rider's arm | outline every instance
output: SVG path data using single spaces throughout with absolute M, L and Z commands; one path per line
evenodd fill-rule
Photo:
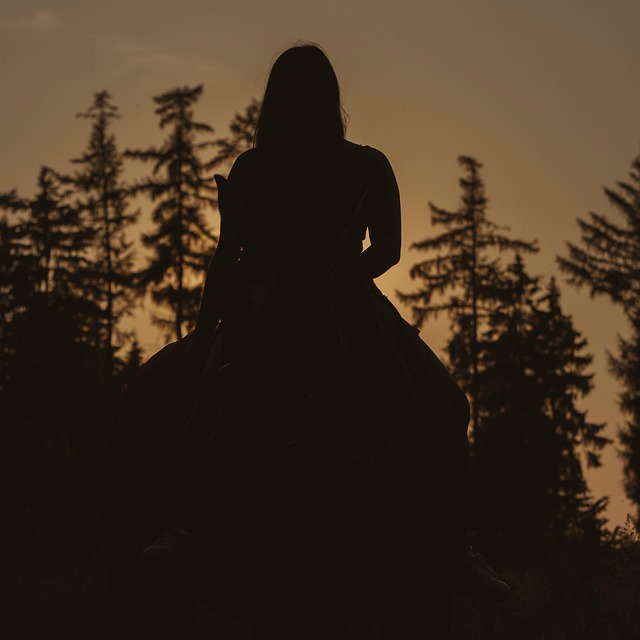
M 228 224 L 221 218 L 219 241 L 208 268 L 194 335 L 195 341 L 202 342 L 219 321 L 221 312 L 219 301 L 223 291 L 231 279 L 240 255 L 240 246 Z M 235 183 L 240 189 L 246 178 L 249 154 L 245 152 L 236 159 L 228 175 L 229 182 Z
M 400 195 L 394 172 L 388 159 L 383 153 L 374 148 L 367 148 L 369 168 L 367 184 L 368 192 L 365 204 L 370 246 L 361 253 L 361 271 L 367 279 L 373 279 L 383 274 L 391 267 L 399 262 L 401 253 L 401 216 Z
M 221 219 L 219 241 L 208 268 L 194 335 L 195 340 L 203 340 L 217 324 L 220 318 L 220 307 L 219 303 L 220 297 L 226 285 L 230 281 L 240 253 L 240 247 L 230 229 L 227 229 L 225 222 Z

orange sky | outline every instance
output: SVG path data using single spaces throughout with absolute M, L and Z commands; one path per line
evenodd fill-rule
M 396 172 L 402 196 L 405 250 L 401 263 L 377 282 L 394 302 L 394 290 L 412 290 L 407 270 L 420 256 L 408 250 L 409 243 L 432 234 L 427 201 L 453 209 L 459 199 L 457 155 L 471 154 L 483 163 L 491 219 L 510 227 L 513 237 L 539 240 L 541 252 L 527 261 L 531 273 L 559 276 L 565 309 L 588 340 L 594 358 L 595 390 L 584 404 L 592 421 L 606 422 L 612 438 L 621 419 L 615 403 L 619 388 L 606 371 L 606 350 L 616 349 L 616 334 L 627 332 L 621 313 L 605 302 L 568 289 L 556 270 L 555 255 L 565 252 L 565 241 L 578 241 L 576 218 L 595 211 L 615 217 L 601 189 L 627 177 L 631 160 L 640 152 L 640 85 L 638 81 L 640 5 L 636 0 L 544 0 L 352 1 L 258 0 L 217 3 L 205 0 L 121 0 L 76 2 L 71 0 L 5 0 L 0 9 L 0 68 L 2 72 L 0 191 L 17 188 L 22 195 L 32 195 L 41 163 L 65 171 L 87 143 L 87 123 L 73 117 L 90 105 L 94 92 L 107 88 L 122 112 L 115 129 L 121 147 L 144 147 L 162 141 L 153 112 L 152 96 L 180 85 L 205 84 L 196 115 L 224 134 L 232 115 L 262 93 L 270 62 L 279 51 L 299 39 L 316 41 L 325 48 L 336 69 L 350 118 L 349 139 L 379 148 L 388 156 Z M 604 469 L 587 473 L 594 495 L 611 495 L 610 526 L 621 524 L 630 508 L 622 493 L 619 461 L 612 446 L 604 455 Z M 423 336 L 439 354 L 446 338 L 445 323 L 425 326 Z M 142 340 L 149 355 L 163 343 L 140 314 Z

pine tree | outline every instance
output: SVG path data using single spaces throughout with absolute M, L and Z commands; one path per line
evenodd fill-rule
M 118 359 L 117 366 L 116 375 L 117 387 L 120 395 L 123 393 L 129 380 L 138 369 L 143 362 L 143 353 L 142 348 L 135 334 L 133 334 L 130 340 L 128 349 L 122 358 Z
M 637 507 L 636 526 L 640 528 L 640 312 L 630 318 L 631 330 L 630 338 L 624 338 L 618 335 L 618 358 L 609 354 L 608 362 L 611 373 L 623 384 L 623 390 L 619 395 L 619 406 L 624 415 L 628 416 L 626 423 L 619 429 L 618 436 L 621 446 L 620 455 L 624 463 L 625 475 L 623 485 L 627 496 Z
M 0 425 L 0 446 L 5 445 L 11 436 L 13 430 L 14 414 L 16 403 L 16 378 L 15 374 L 16 354 L 18 349 L 19 333 L 16 329 L 20 324 L 18 320 L 25 307 L 26 293 L 29 289 L 28 280 L 28 269 L 29 257 L 28 246 L 22 241 L 19 226 L 5 214 L 0 219 Z M 9 193 L 0 194 L 0 209 L 11 211 L 19 210 L 19 201 L 16 194 L 13 190 Z
M 571 316 L 565 314 L 560 303 L 560 293 L 555 278 L 551 278 L 535 306 L 533 317 L 531 343 L 537 346 L 534 370 L 541 388 L 542 410 L 554 437 L 560 473 L 551 492 L 553 499 L 550 522 L 562 535 L 598 535 L 605 521 L 600 516 L 608 502 L 608 497 L 593 500 L 584 475 L 584 469 L 601 467 L 601 451 L 612 441 L 601 434 L 607 425 L 589 421 L 586 412 L 578 406 L 593 389 L 593 374 L 589 372 L 594 356 L 585 352 L 588 342 L 574 327 Z
M 123 182 L 123 157 L 117 146 L 115 135 L 111 131 L 113 121 L 119 118 L 118 108 L 112 103 L 112 97 L 107 90 L 95 93 L 92 105 L 84 112 L 78 113 L 77 117 L 91 121 L 91 131 L 87 147 L 80 157 L 71 161 L 79 167 L 70 180 L 78 192 L 80 209 L 87 225 L 93 232 L 93 244 L 92 259 L 94 270 L 93 287 L 91 298 L 100 308 L 95 329 L 97 342 L 104 355 L 104 369 L 107 398 L 111 398 L 116 365 L 116 354 L 126 336 L 117 327 L 123 317 L 132 313 L 138 287 L 134 270 L 134 256 L 133 243 L 127 239 L 127 231 L 137 220 L 139 212 L 129 212 L 129 187 Z
M 531 300 L 539 292 L 539 279 L 529 277 L 519 255 L 501 274 L 499 289 L 492 292 L 494 305 L 486 312 L 485 325 L 479 337 L 478 356 L 479 361 L 477 407 L 479 421 L 474 434 L 473 476 L 475 483 L 475 519 L 477 529 L 484 535 L 497 530 L 501 533 L 521 532 L 533 523 L 539 523 L 546 508 L 540 504 L 549 499 L 544 486 L 551 482 L 548 461 L 544 457 L 547 433 L 543 424 L 543 417 L 539 409 L 531 369 L 532 354 L 528 340 L 531 330 Z
M 230 165 L 238 155 L 254 146 L 254 140 L 256 124 L 260 111 L 261 103 L 256 99 L 252 99 L 249 104 L 242 113 L 236 113 L 233 118 L 229 126 L 229 135 L 220 138 L 215 142 L 218 150 L 216 156 L 211 162 L 206 165 L 207 170 L 217 168 L 221 165 Z
M 192 88 L 187 87 L 174 89 L 154 98 L 161 129 L 169 128 L 168 136 L 161 147 L 126 151 L 128 157 L 153 163 L 152 176 L 135 185 L 134 192 L 147 194 L 155 205 L 152 216 L 155 230 L 142 236 L 144 245 L 152 250 L 152 254 L 142 274 L 142 283 L 151 289 L 152 298 L 158 306 L 169 311 L 171 316 L 154 314 L 151 321 L 163 330 L 167 338 L 180 339 L 184 332 L 194 326 L 199 306 L 203 276 L 216 241 L 207 221 L 207 215 L 215 204 L 215 190 L 213 177 L 206 174 L 205 165 L 198 155 L 202 150 L 215 145 L 214 141 L 196 141 L 197 135 L 214 132 L 211 126 L 194 120 L 193 106 L 202 94 L 202 84 Z
M 32 199 L 24 199 L 19 202 L 19 209 L 27 213 L 19 228 L 21 236 L 28 244 L 33 262 L 31 272 L 33 292 L 41 293 L 48 304 L 64 304 L 75 319 L 81 340 L 94 345 L 91 325 L 99 308 L 89 294 L 92 287 L 93 265 L 89 252 L 95 236 L 94 230 L 84 224 L 80 210 L 70 202 L 72 192 L 64 186 L 65 180 L 49 167 L 42 165 L 38 175 L 36 196 Z
M 34 198 L 19 198 L 15 192 L 0 196 L 0 206 L 16 214 L 16 222 L 10 227 L 4 227 L 11 235 L 3 248 L 10 258 L 8 275 L 10 279 L 6 306 L 3 310 L 3 320 L 8 319 L 11 333 L 9 379 L 14 406 L 12 422 L 29 420 L 47 430 L 67 430 L 92 422 L 97 390 L 102 386 L 96 383 L 95 372 L 99 370 L 96 346 L 92 340 L 94 318 L 100 311 L 89 295 L 92 272 L 92 266 L 87 256 L 94 232 L 83 224 L 78 209 L 69 203 L 69 191 L 62 186 L 59 176 L 50 168 L 42 166 L 38 176 L 38 189 Z
M 411 307 L 414 324 L 419 328 L 427 320 L 444 312 L 450 317 L 453 338 L 447 347 L 458 382 L 471 398 L 473 429 L 478 423 L 478 342 L 483 320 L 495 304 L 501 276 L 501 267 L 497 254 L 504 251 L 534 252 L 538 250 L 535 242 L 511 239 L 502 233 L 506 228 L 500 227 L 488 218 L 484 183 L 480 175 L 481 163 L 471 156 L 460 155 L 457 160 L 466 173 L 459 181 L 462 192 L 461 203 L 456 211 L 448 211 L 429 202 L 432 225 L 445 227 L 441 234 L 411 244 L 410 249 L 426 252 L 430 257 L 410 268 L 410 278 L 420 281 L 420 288 L 414 293 L 396 292 L 400 301 Z
M 501 289 L 501 304 L 495 306 L 487 320 L 487 328 L 481 336 L 479 355 L 479 427 L 475 433 L 474 474 L 476 481 L 476 519 L 479 529 L 485 534 L 498 531 L 522 545 L 550 534 L 556 538 L 575 535 L 597 537 L 602 523 L 599 515 L 606 505 L 606 499 L 592 501 L 583 473 L 582 456 L 588 466 L 599 466 L 600 451 L 609 441 L 600 435 L 604 425 L 589 422 L 577 403 L 592 389 L 592 375 L 586 372 L 593 358 L 583 352 L 587 342 L 574 328 L 570 317 L 563 314 L 559 301 L 560 293 L 553 278 L 541 291 L 540 278 L 530 277 L 519 254 L 505 271 Z
M 626 494 L 637 508 L 636 521 L 640 524 L 640 374 L 640 228 L 640 155 L 633 160 L 628 181 L 617 181 L 617 189 L 603 188 L 609 202 L 622 219 L 614 222 L 605 215 L 591 212 L 588 219 L 577 219 L 581 234 L 580 244 L 567 243 L 568 257 L 557 257 L 560 269 L 567 277 L 568 283 L 579 289 L 584 286 L 589 289 L 591 297 L 603 296 L 622 309 L 630 328 L 630 336 L 626 338 L 618 337 L 618 356 L 608 354 L 610 372 L 623 384 L 623 390 L 619 397 L 619 406 L 626 419 L 625 424 L 619 427 L 618 434 L 625 473 L 624 485 Z

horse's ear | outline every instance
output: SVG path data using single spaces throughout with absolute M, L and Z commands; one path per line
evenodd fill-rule
M 234 188 L 228 179 L 219 174 L 214 174 L 214 178 L 218 189 L 218 207 L 221 217 L 228 223 L 234 234 L 243 245 L 246 240 L 249 227 L 249 217 Z

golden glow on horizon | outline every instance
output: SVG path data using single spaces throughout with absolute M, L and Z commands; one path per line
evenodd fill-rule
M 261 95 L 273 55 L 301 38 L 321 43 L 335 66 L 350 119 L 348 138 L 380 148 L 388 156 L 396 172 L 402 199 L 405 249 L 400 264 L 378 281 L 391 300 L 395 290 L 412 290 L 407 270 L 417 257 L 407 247 L 430 233 L 428 201 L 451 209 L 459 200 L 457 155 L 470 154 L 482 162 L 491 218 L 510 227 L 512 236 L 539 240 L 541 252 L 527 261 L 533 274 L 556 275 L 555 256 L 564 252 L 565 241 L 579 239 L 575 219 L 593 211 L 611 214 L 601 188 L 626 178 L 631 160 L 640 150 L 640 83 L 633 82 L 640 57 L 640 5 L 629 0 L 573 5 L 544 0 L 534 3 L 455 1 L 382 3 L 362 0 L 312 4 L 289 0 L 213 4 L 189 0 L 159 3 L 147 1 L 78 4 L 69 0 L 52 0 L 45 11 L 32 10 L 17 0 L 5 3 L 0 21 L 0 60 L 4 78 L 0 120 L 4 124 L 0 191 L 16 187 L 21 194 L 32 195 L 40 163 L 64 170 L 85 145 L 88 125 L 74 116 L 89 105 L 94 92 L 108 88 L 123 117 L 114 127 L 120 147 L 141 148 L 162 141 L 151 97 L 176 86 L 205 83 L 195 114 L 223 135 L 233 114 Z M 622 420 L 616 406 L 617 384 L 606 371 L 606 350 L 616 350 L 616 334 L 627 331 L 621 315 L 607 303 L 568 289 L 559 275 L 564 307 L 589 342 L 588 350 L 594 354 L 595 390 L 584 404 L 592 421 L 607 421 L 610 438 Z M 587 475 L 595 495 L 611 495 L 610 522 L 621 525 L 628 510 L 620 485 L 620 464 L 611 447 L 602 470 Z M 446 334 L 446 324 L 436 322 L 423 330 L 424 338 L 440 353 Z M 163 345 L 144 317 L 138 321 L 147 354 Z M 143 218 L 151 208 L 143 203 Z

